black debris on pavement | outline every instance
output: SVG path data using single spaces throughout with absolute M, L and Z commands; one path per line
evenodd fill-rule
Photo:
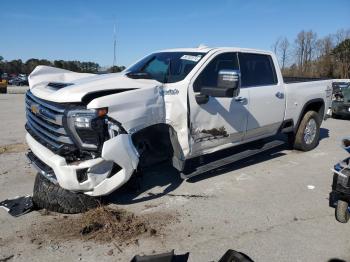
M 28 213 L 34 210 L 34 205 L 32 200 L 32 196 L 24 196 L 20 197 L 17 197 L 13 199 L 7 199 L 1 202 L 0 203 L 0 207 L 2 207 L 11 215 L 15 217 L 18 217 Z

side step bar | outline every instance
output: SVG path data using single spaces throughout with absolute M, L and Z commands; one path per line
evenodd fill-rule
M 213 161 L 203 165 L 201 165 L 194 169 L 194 171 L 190 173 L 181 172 L 180 174 L 182 179 L 188 179 L 206 172 L 238 161 L 249 157 L 257 154 L 285 144 L 285 141 L 278 140 L 274 140 L 264 144 L 260 147 L 258 148 L 254 147 L 229 156 L 224 158 Z

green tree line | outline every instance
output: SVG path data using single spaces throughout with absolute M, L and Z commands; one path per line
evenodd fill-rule
M 0 74 L 5 72 L 9 74 L 29 74 L 33 71 L 36 66 L 41 65 L 51 66 L 59 68 L 65 69 L 76 72 L 89 73 L 97 73 L 100 67 L 98 63 L 92 62 L 71 61 L 57 60 L 51 61 L 44 59 L 37 59 L 33 58 L 29 59 L 25 62 L 20 59 L 8 61 L 4 60 L 2 56 L 0 56 Z M 108 69 L 109 72 L 119 72 L 126 68 L 122 66 L 115 66 Z

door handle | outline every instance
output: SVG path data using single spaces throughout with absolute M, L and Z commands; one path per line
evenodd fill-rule
M 282 92 L 277 92 L 275 95 L 276 97 L 281 99 L 284 98 L 284 93 Z
M 235 100 L 236 102 L 245 103 L 247 102 L 247 98 L 241 97 L 236 97 Z

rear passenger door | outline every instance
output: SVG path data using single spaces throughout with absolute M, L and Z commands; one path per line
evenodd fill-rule
M 284 118 L 285 106 L 285 97 L 283 83 L 279 83 L 273 61 L 270 55 L 250 53 L 239 53 L 239 61 L 241 73 L 241 90 L 247 90 L 249 95 L 248 112 L 247 126 L 244 140 L 255 139 L 269 136 L 275 134 L 278 130 Z

